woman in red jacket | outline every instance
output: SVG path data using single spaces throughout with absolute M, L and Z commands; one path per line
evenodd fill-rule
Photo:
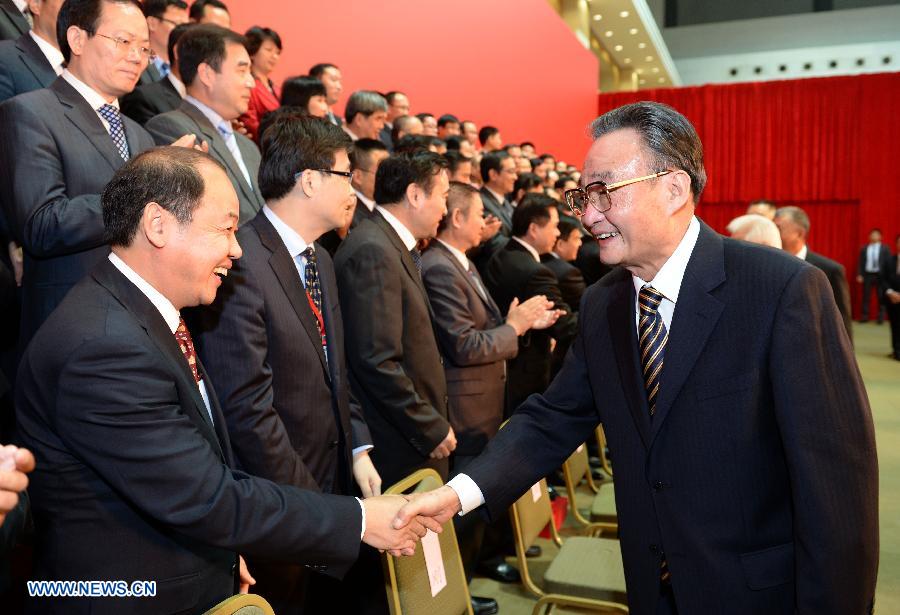
M 255 80 L 255 86 L 252 91 L 248 109 L 240 118 L 254 140 L 258 140 L 257 136 L 260 119 L 268 112 L 278 108 L 280 104 L 280 95 L 276 87 L 269 77 L 278 63 L 282 47 L 280 36 L 273 29 L 254 26 L 245 33 L 247 51 L 251 58 L 251 70 Z

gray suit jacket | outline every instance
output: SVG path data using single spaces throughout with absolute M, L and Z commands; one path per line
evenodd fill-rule
M 0 166 L 8 176 L 0 186 L 0 202 L 5 205 L 14 236 L 24 248 L 22 342 L 27 341 L 74 284 L 109 252 L 104 239 L 100 193 L 124 161 L 96 113 L 78 92 L 60 77 L 50 87 L 16 96 L 0 105 Z M 131 156 L 153 147 L 153 139 L 138 125 L 123 115 L 122 119 Z
M 0 40 L 14 40 L 23 34 L 27 33 L 30 28 L 28 21 L 11 0 L 0 0 Z
M 447 391 L 442 361 L 434 335 L 430 307 L 425 288 L 411 255 L 397 234 L 377 210 L 375 216 L 360 223 L 344 241 L 335 258 L 341 307 L 346 335 L 346 346 L 353 392 L 360 402 L 375 445 L 371 457 L 387 486 L 420 468 L 433 467 L 446 478 L 448 460 L 431 460 L 428 456 L 448 434 Z
M 326 360 L 315 316 L 294 262 L 270 220 L 261 212 L 237 234 L 244 255 L 235 264 L 212 305 L 200 311 L 200 326 L 191 328 L 202 359 L 219 395 L 236 458 L 246 472 L 280 483 L 338 494 L 352 494 L 351 449 L 372 443 L 358 404 L 349 393 L 342 321 L 333 264 L 327 252 L 319 247 L 317 253 L 328 353 Z
M 19 94 L 47 87 L 56 79 L 57 75 L 41 50 L 32 38 L 29 33 L 25 33 L 16 40 L 0 42 L 0 103 Z
M 140 85 L 133 91 L 123 97 L 120 101 L 122 112 L 136 121 L 143 125 L 157 115 L 178 109 L 184 100 L 170 80 L 166 78 L 161 81 Z
M 470 261 L 468 273 L 449 250 L 439 242 L 435 242 L 422 256 L 423 278 L 434 315 L 435 328 L 445 359 L 444 364 L 449 400 L 449 417 L 458 441 L 456 454 L 477 456 L 497 431 L 502 421 L 506 384 L 506 360 L 515 357 L 518 351 L 518 338 L 514 329 L 506 324 L 500 310 L 491 298 L 483 284 L 480 293 L 474 278 L 479 275 Z
M 150 62 L 145 70 L 141 74 L 138 82 L 138 86 L 145 85 L 161 81 L 163 77 L 158 70 L 153 62 Z
M 186 134 L 192 133 L 209 143 L 209 154 L 223 164 L 239 198 L 240 208 L 240 224 L 245 224 L 252 219 L 264 204 L 257 181 L 257 177 L 261 158 L 259 150 L 252 141 L 239 133 L 234 134 L 245 165 L 251 177 L 252 187 L 248 184 L 238 164 L 220 133 L 196 106 L 184 101 L 178 109 L 156 116 L 147 122 L 146 127 L 158 144 L 168 144 Z

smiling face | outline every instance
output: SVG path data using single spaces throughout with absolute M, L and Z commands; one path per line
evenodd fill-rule
M 150 44 L 147 22 L 140 10 L 133 4 L 102 2 L 95 35 L 91 36 L 76 26 L 68 27 L 67 38 L 72 53 L 68 68 L 74 75 L 110 101 L 132 91 L 150 59 L 139 51 L 140 47 L 148 48 Z M 115 38 L 128 41 L 128 44 L 116 43 Z
M 238 223 L 239 207 L 237 195 L 223 170 L 205 162 L 198 169 L 203 177 L 205 188 L 201 203 L 193 210 L 191 222 L 176 226 L 165 247 L 169 282 L 172 302 L 178 308 L 212 303 L 225 275 L 232 265 L 232 260 L 240 258 L 242 253 L 235 236 Z
M 254 73 L 261 76 L 268 76 L 275 68 L 280 58 L 281 51 L 272 39 L 267 39 L 262 42 L 257 52 L 252 58 L 252 65 Z
M 247 111 L 249 103 L 251 91 L 255 84 L 250 69 L 250 59 L 244 46 L 236 43 L 226 42 L 226 53 L 218 73 L 205 63 L 201 64 L 198 73 L 198 77 L 207 89 L 209 100 L 209 105 L 226 120 L 234 120 Z
M 551 252 L 559 236 L 559 232 L 558 228 L 559 218 L 557 210 L 554 207 L 549 209 L 550 219 L 542 225 L 535 222 L 530 225 L 527 240 L 535 249 L 540 254 L 545 254 Z
M 592 206 L 587 207 L 581 221 L 598 242 L 600 261 L 611 266 L 621 265 L 645 280 L 651 280 L 675 249 L 681 239 L 693 213 L 693 204 L 690 193 L 690 180 L 684 171 L 676 171 L 659 178 L 629 185 L 612 192 L 612 208 L 601 214 Z M 645 176 L 659 170 L 654 168 L 653 160 L 644 146 L 639 133 L 632 129 L 620 129 L 600 137 L 591 146 L 585 161 L 582 185 L 597 181 L 609 183 Z

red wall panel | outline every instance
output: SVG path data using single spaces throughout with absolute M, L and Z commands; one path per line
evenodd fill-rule
M 306 72 L 311 65 L 325 60 L 341 67 L 344 78 L 344 93 L 338 107 L 341 111 L 350 93 L 356 89 L 401 90 L 409 94 L 413 112 L 451 113 L 482 125 L 496 125 L 506 142 L 533 141 L 541 152 L 548 151 L 580 167 L 589 143 L 586 126 L 596 115 L 598 60 L 576 40 L 572 32 L 545 0 L 387 0 L 380 2 L 365 0 L 332 0 L 328 2 L 273 0 L 228 0 L 235 30 L 242 32 L 252 25 L 268 26 L 279 32 L 285 47 L 274 80 Z

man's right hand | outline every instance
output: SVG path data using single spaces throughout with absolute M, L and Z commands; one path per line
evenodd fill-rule
M 403 528 L 419 519 L 428 518 L 440 524 L 447 522 L 455 514 L 461 510 L 461 505 L 458 495 L 451 487 L 445 485 L 435 490 L 408 496 L 409 502 L 397 514 L 393 524 L 394 528 Z
M 510 305 L 507 316 L 506 323 L 514 328 L 518 336 L 522 335 L 532 328 L 546 316 L 546 312 L 552 308 L 554 304 L 543 295 L 537 295 L 520 304 L 518 298 L 514 298 Z
M 185 134 L 171 144 L 171 146 L 191 148 L 207 153 L 209 150 L 209 146 L 208 142 L 201 140 L 193 134 Z
M 430 457 L 432 459 L 443 459 L 450 456 L 450 455 L 456 447 L 457 443 L 452 426 L 449 429 L 448 434 L 442 442 L 431 452 Z
M 496 236 L 502 225 L 502 223 L 500 219 L 492 215 L 487 215 L 484 220 L 484 225 L 481 234 L 481 244 L 489 240 Z
M 440 523 L 428 517 L 420 517 L 413 515 L 405 516 L 406 522 L 402 527 L 394 527 L 395 520 L 399 512 L 408 502 L 407 496 L 389 495 L 368 498 L 363 500 L 366 514 L 366 527 L 363 542 L 382 551 L 387 551 L 395 557 L 414 555 L 416 543 L 423 537 L 428 529 L 440 533 L 442 528 Z
M 5 516 L 17 506 L 19 498 L 18 494 L 26 488 L 28 484 L 26 473 L 31 472 L 35 466 L 35 458 L 29 450 L 10 445 L 0 448 L 0 525 L 5 521 Z

